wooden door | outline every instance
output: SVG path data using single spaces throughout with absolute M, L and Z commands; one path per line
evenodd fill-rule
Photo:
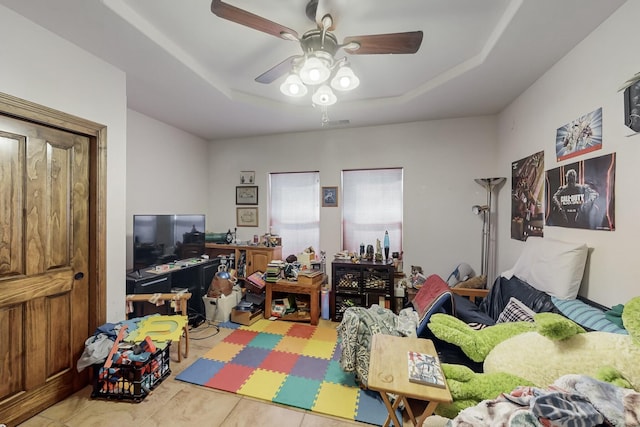
M 91 262 L 90 247 L 90 142 L 88 137 L 0 115 L 0 421 L 12 425 L 31 416 L 72 393 L 86 382 L 86 375 L 79 375 L 75 367 L 90 331 L 90 324 L 96 315 L 90 315 L 89 267 Z

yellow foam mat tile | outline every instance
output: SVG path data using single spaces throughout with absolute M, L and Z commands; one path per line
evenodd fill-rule
M 335 342 L 331 343 L 330 342 L 314 340 L 307 340 L 306 344 L 302 350 L 300 354 L 313 357 L 325 359 L 331 359 L 333 355 L 335 344 Z
M 360 390 L 356 387 L 347 387 L 343 385 L 323 382 L 321 386 L 315 402 L 312 408 L 312 411 L 326 414 L 349 419 L 355 419 L 356 415 L 355 408 L 357 408 L 357 403 Z
M 337 333 L 336 329 L 329 328 L 325 327 L 318 327 L 311 338 L 315 340 L 327 341 L 335 344 L 337 340 Z
M 293 322 L 277 321 L 266 321 L 269 323 L 264 327 L 264 332 L 283 335 L 286 335 L 293 325 Z
M 229 362 L 246 346 L 242 345 L 224 342 L 221 342 L 213 348 L 204 354 L 202 357 L 207 359 L 219 361 L 224 362 Z
M 244 330 L 246 330 L 258 332 L 263 332 L 272 322 L 268 320 L 264 319 L 260 319 L 251 325 L 244 325 L 239 327 L 239 329 Z
M 258 398 L 270 401 L 276 396 L 287 376 L 287 373 L 282 373 L 260 369 L 256 369 L 252 375 L 247 380 L 237 392 L 237 394 Z
M 279 343 L 275 346 L 274 350 L 291 353 L 298 354 L 303 354 L 304 350 L 308 343 L 308 339 L 286 336 L 285 335 Z
M 186 324 L 188 320 L 186 316 L 182 315 L 159 315 L 157 316 L 149 316 L 140 321 L 137 329 L 131 332 L 126 339 L 127 341 L 138 342 L 143 341 L 147 335 L 154 341 L 175 341 L 179 340 L 183 332 L 183 328 Z

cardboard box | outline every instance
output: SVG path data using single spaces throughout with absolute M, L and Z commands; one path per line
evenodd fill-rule
M 302 285 L 314 285 L 323 282 L 325 276 L 322 272 L 318 271 L 311 270 L 305 274 L 301 272 L 297 277 L 298 283 Z
M 230 315 L 232 310 L 239 302 L 242 296 L 241 291 L 233 289 L 235 290 L 228 296 L 221 295 L 221 296 L 217 298 L 205 297 L 207 296 L 202 297 L 205 308 L 205 316 L 208 321 L 222 322 L 226 322 L 230 320 Z
M 297 257 L 298 261 L 300 265 L 307 268 L 311 268 L 311 262 L 316 260 L 315 259 L 315 253 L 313 252 L 301 252 Z
M 247 291 L 255 294 L 260 294 L 265 292 L 265 282 L 263 279 L 263 272 L 257 271 L 246 278 L 245 283 L 245 287 Z
M 264 316 L 264 313 L 262 309 L 259 309 L 255 311 L 250 311 L 240 310 L 233 308 L 231 312 L 231 322 L 238 323 L 244 325 L 251 325 Z

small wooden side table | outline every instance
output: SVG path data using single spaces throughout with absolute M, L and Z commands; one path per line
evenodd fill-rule
M 172 293 L 150 294 L 130 294 L 126 296 L 127 303 L 132 302 L 148 302 L 153 297 L 157 302 L 161 303 L 165 301 L 170 301 L 175 302 L 174 311 L 185 316 L 188 316 L 188 301 L 191 297 L 191 293 L 185 292 L 187 293 Z M 188 357 L 189 349 L 189 326 L 187 322 L 183 329 L 183 335 L 185 344 L 184 347 L 184 358 Z M 182 358 L 182 346 L 181 344 L 183 340 L 182 337 L 178 343 L 178 362 L 181 362 Z
M 425 419 L 433 413 L 439 403 L 451 403 L 452 399 L 448 386 L 442 388 L 409 382 L 408 377 L 408 359 L 407 354 L 409 350 L 424 353 L 438 357 L 432 341 L 427 339 L 402 337 L 375 333 L 372 338 L 368 378 L 368 388 L 379 392 L 389 414 L 383 426 L 387 427 L 392 419 L 395 427 L 400 425 L 396 411 L 401 402 L 404 402 L 404 406 L 414 426 L 422 426 Z M 408 403 L 407 398 L 415 399 L 429 402 L 423 413 L 416 419 Z M 387 393 L 396 394 L 398 398 L 391 404 Z
M 275 282 L 266 282 L 265 299 L 265 304 L 264 317 L 269 319 L 272 315 L 271 309 L 273 297 L 273 292 L 279 292 L 293 294 L 305 294 L 310 296 L 310 311 L 308 319 L 298 317 L 288 319 L 284 318 L 283 320 L 309 320 L 311 325 L 318 325 L 320 316 L 319 297 L 322 281 L 314 283 L 301 283 L 282 279 Z
M 451 287 L 451 291 L 455 294 L 468 297 L 470 301 L 475 303 L 476 297 L 482 298 L 486 297 L 489 292 L 489 289 L 465 288 L 461 288 Z

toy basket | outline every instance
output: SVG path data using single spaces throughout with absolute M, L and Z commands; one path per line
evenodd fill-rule
M 127 364 L 113 363 L 110 368 L 104 369 L 102 365 L 93 365 L 93 374 L 94 378 L 92 398 L 100 398 L 131 401 L 136 403 L 140 402 L 159 384 L 171 373 L 170 366 L 170 341 L 163 349 L 159 349 L 143 362 L 134 362 Z

